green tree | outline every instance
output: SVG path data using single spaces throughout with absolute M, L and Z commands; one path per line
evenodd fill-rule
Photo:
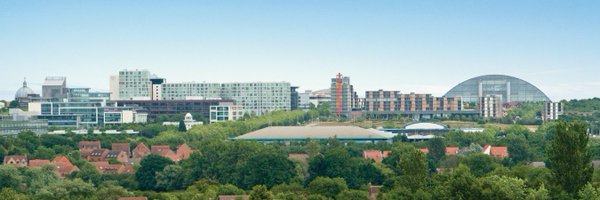
M 255 185 L 261 184 L 270 188 L 277 184 L 286 183 L 295 176 L 295 164 L 285 156 L 271 151 L 263 151 L 249 158 L 242 170 L 244 173 L 244 187 L 248 188 Z
M 61 179 L 54 183 L 46 186 L 39 191 L 35 194 L 36 199 L 50 199 L 54 200 L 65 199 L 72 199 L 77 200 L 90 199 L 94 197 L 96 192 L 93 184 L 84 181 L 80 179 L 72 179 L 74 180 L 66 179 Z
M 99 188 L 96 195 L 98 200 L 117 200 L 121 197 L 130 197 L 134 196 L 134 194 L 126 189 L 120 186 L 118 186 L 107 184 L 108 185 L 104 185 Z
M 36 193 L 44 187 L 48 185 L 53 184 L 58 180 L 58 178 L 55 172 L 55 165 L 45 165 L 45 166 L 33 168 L 25 171 L 25 182 L 27 186 L 26 192 L 31 195 Z
M 531 189 L 529 191 L 526 198 L 524 199 L 531 200 L 546 200 L 550 199 L 549 191 L 546 189 L 544 185 L 541 185 L 537 190 Z
M 479 180 L 472 175 L 468 167 L 460 163 L 459 166 L 453 169 L 448 175 L 448 180 L 444 183 L 446 188 L 448 189 L 449 196 L 453 199 L 479 199 L 480 184 Z
M 508 139 L 507 149 L 509 153 L 509 163 L 510 165 L 514 165 L 519 163 L 528 161 L 531 159 L 532 155 L 531 155 L 527 141 L 524 138 L 516 136 Z
M 592 186 L 593 185 L 589 183 L 580 189 L 580 190 L 577 195 L 579 199 L 584 200 L 600 200 L 600 190 L 599 188 L 595 188 Z
M 439 162 L 440 160 L 444 158 L 446 151 L 446 146 L 442 137 L 436 137 L 428 141 L 428 148 L 429 150 L 428 154 L 432 159 L 435 163 Z
M 273 198 L 273 194 L 269 191 L 267 189 L 264 185 L 257 185 L 253 187 L 250 193 L 250 200 L 272 200 Z
M 169 191 L 173 190 L 182 189 L 183 187 L 185 175 L 183 170 L 181 166 L 177 165 L 167 165 L 162 171 L 156 172 L 156 186 L 155 188 L 160 191 Z
M 344 179 L 342 178 L 332 178 L 322 177 L 318 177 L 313 180 L 313 181 L 309 183 L 307 190 L 312 194 L 318 194 L 322 195 L 326 197 L 333 198 L 341 192 L 348 189 L 348 188 Z
M 498 164 L 489 156 L 484 154 L 470 154 L 472 155 L 465 156 L 461 163 L 467 165 L 473 174 L 474 175 L 480 177 L 478 176 L 483 176 L 488 173 L 492 171 L 496 168 Z
M 178 131 L 181 132 L 186 132 L 187 130 L 186 126 L 183 120 L 181 120 L 180 122 L 179 120 Z
M 306 145 L 305 146 L 305 150 L 306 152 L 309 156 L 311 158 L 319 154 L 320 152 L 320 144 L 316 141 L 308 141 Z
M 486 177 L 482 179 L 481 196 L 482 199 L 501 199 L 512 200 L 525 199 L 526 195 L 526 190 L 525 183 L 522 179 L 510 177 L 491 175 L 493 176 Z
M 26 194 L 22 194 L 10 188 L 2 188 L 0 191 L 0 197 L 5 200 L 26 200 L 30 199 Z
M 336 195 L 335 199 L 338 200 L 368 200 L 369 198 L 368 192 L 364 191 L 356 190 L 345 190 Z
M 137 170 L 136 174 L 136 178 L 139 184 L 138 187 L 142 190 L 150 190 L 155 188 L 157 182 L 156 177 L 156 173 L 162 171 L 165 167 L 169 165 L 174 164 L 170 159 L 157 155 L 149 155 L 140 162 L 141 167 Z
M 400 184 L 408 187 L 414 191 L 421 188 L 425 182 L 428 175 L 428 170 L 424 155 L 417 149 L 413 147 L 405 149 L 401 155 L 398 163 Z
M 574 194 L 582 188 L 586 184 L 591 181 L 593 170 L 591 163 L 591 156 L 588 145 L 589 137 L 587 134 L 586 124 L 579 122 L 560 122 L 553 128 L 548 137 L 550 138 L 547 147 L 546 152 L 548 160 L 547 163 L 548 168 L 552 171 L 554 183 L 561 185 L 564 190 L 570 194 Z
M 11 165 L 0 165 L 0 188 L 11 188 L 15 190 L 19 190 L 19 186 L 20 186 L 24 179 L 17 168 Z

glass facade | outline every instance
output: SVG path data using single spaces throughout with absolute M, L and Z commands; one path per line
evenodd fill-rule
M 541 91 L 535 86 L 521 79 L 504 75 L 484 75 L 486 76 L 481 76 L 470 79 L 459 84 L 446 93 L 445 96 L 453 97 L 460 96 L 464 102 L 468 102 L 473 103 L 478 102 L 479 97 L 494 96 L 498 95 L 502 97 L 502 102 L 541 102 L 550 101 L 550 99 Z

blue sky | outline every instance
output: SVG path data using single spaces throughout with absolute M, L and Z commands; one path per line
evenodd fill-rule
M 25 76 L 36 93 L 41 91 L 41 84 L 45 76 L 66 76 L 68 85 L 74 87 L 89 87 L 107 92 L 109 76 L 123 69 L 147 69 L 171 82 L 197 81 L 216 82 L 251 81 L 288 81 L 304 89 L 323 89 L 329 87 L 329 79 L 339 72 L 351 77 L 351 81 L 362 95 L 364 90 L 387 89 L 442 95 L 453 86 L 471 77 L 487 74 L 505 74 L 519 77 L 536 85 L 554 100 L 580 98 L 600 97 L 600 1 L 337 1 L 331 0 L 221 1 L 38 1 L 4 0 L 0 2 L 0 99 L 11 99 Z

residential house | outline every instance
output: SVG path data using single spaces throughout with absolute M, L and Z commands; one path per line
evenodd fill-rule
M 109 150 L 105 157 L 103 161 L 107 161 L 111 159 L 114 159 L 120 162 L 125 164 L 129 162 L 129 158 L 128 153 L 124 152 L 126 151 L 114 150 Z
M 179 156 L 179 160 L 188 159 L 191 153 L 192 155 L 193 151 L 188 145 L 184 143 L 184 144 L 179 145 L 176 150 L 176 154 L 178 158 Z
M 27 155 L 9 155 L 9 156 L 5 156 L 3 161 L 4 165 L 12 165 L 18 167 L 27 167 L 28 165 Z
M 485 145 L 483 148 L 483 153 L 497 158 L 502 159 L 509 156 L 509 154 L 506 146 L 497 146 Z
M 450 146 L 445 148 L 445 155 L 457 155 L 459 150 L 459 147 L 454 146 Z M 429 149 L 427 148 L 420 148 L 419 151 L 425 154 L 429 153 Z
M 145 157 L 151 154 L 151 153 L 150 149 L 143 143 L 141 143 L 137 145 L 132 152 L 132 159 L 133 159 L 138 162 Z
M 91 164 L 95 166 L 99 173 L 104 174 L 126 174 L 133 173 L 134 171 L 133 166 L 129 165 L 119 164 L 111 164 L 106 161 L 103 161 L 99 162 L 91 162 Z
M 57 172 L 58 176 L 63 177 L 72 173 L 72 172 L 79 171 L 79 169 L 78 167 L 73 165 L 65 156 L 58 156 L 53 159 L 51 163 L 52 164 L 56 166 L 56 174 Z
M 181 160 L 173 150 L 172 151 L 168 145 L 154 145 L 152 146 L 151 147 L 151 153 L 154 154 L 162 156 L 170 159 L 174 161 L 178 161 Z
M 218 200 L 248 200 L 250 199 L 249 195 L 219 195 L 218 198 Z
M 28 166 L 29 168 L 40 167 L 44 165 L 50 164 L 50 160 L 42 159 L 31 159 L 33 160 L 29 160 Z
M 101 149 L 101 145 L 100 141 L 80 141 L 78 145 L 78 147 L 80 150 L 83 149 Z
M 110 145 L 112 145 L 111 149 L 114 151 L 121 151 L 126 152 L 128 158 L 129 157 L 131 156 L 130 144 L 128 143 L 113 143 Z
M 148 200 L 148 198 L 146 197 L 121 197 L 117 200 Z
M 94 150 L 88 155 L 87 160 L 90 162 L 94 162 L 105 161 L 107 154 L 108 156 L 109 150 L 107 149 L 97 149 L 95 150 Z

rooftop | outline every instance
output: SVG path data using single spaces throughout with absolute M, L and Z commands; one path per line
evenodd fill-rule
M 373 129 L 368 129 L 352 126 L 274 126 L 265 128 L 246 134 L 233 138 L 235 140 L 294 140 L 317 139 L 326 139 L 334 137 L 344 140 L 386 140 L 391 139 L 394 135 L 390 133 L 383 132 Z

